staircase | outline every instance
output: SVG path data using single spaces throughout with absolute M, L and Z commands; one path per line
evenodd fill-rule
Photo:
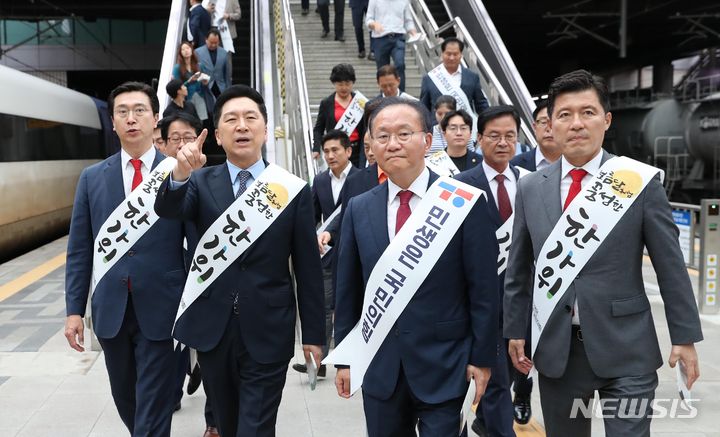
M 321 40 L 322 26 L 319 14 L 314 12 L 316 2 L 312 1 L 310 7 L 310 14 L 302 17 L 300 2 L 291 4 L 291 10 L 296 29 L 297 38 L 301 41 L 310 107 L 314 125 L 320 101 L 333 92 L 334 88 L 329 79 L 332 67 L 340 63 L 348 63 L 354 66 L 357 80 L 354 89 L 363 93 L 367 97 L 371 99 L 379 94 L 376 78 L 376 62 L 357 58 L 358 51 L 351 16 L 351 10 L 346 3 L 344 14 L 344 30 L 345 42 L 334 41 L 334 13 L 332 3 L 330 7 L 330 32 L 327 38 Z M 406 92 L 418 99 L 420 95 L 421 75 L 417 66 L 412 48 L 408 45 L 406 49 L 405 58 Z M 369 54 L 369 36 L 366 28 L 365 39 L 366 50 Z
M 239 0 L 239 4 L 242 12 L 240 21 L 236 22 L 237 38 L 235 41 L 235 53 L 232 64 L 232 84 L 240 84 L 251 85 L 251 48 L 252 43 L 250 34 L 251 20 L 250 0 Z

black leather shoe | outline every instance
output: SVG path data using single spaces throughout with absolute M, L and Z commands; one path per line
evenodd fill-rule
M 360 58 L 361 59 L 366 57 L 366 52 L 363 50 L 358 53 L 358 58 Z
M 335 39 L 335 41 L 345 42 L 345 39 L 343 35 L 342 35 L 337 36 L 336 34 Z
M 302 15 L 305 16 L 309 14 L 309 9 L 305 8 L 306 9 L 302 9 Z
M 292 367 L 294 370 L 300 373 L 307 373 L 307 366 L 304 364 L 293 364 Z M 317 376 L 320 377 L 325 377 L 326 375 L 326 367 L 325 365 L 321 365 L 317 372 Z
M 483 421 L 477 417 L 476 417 L 471 426 L 471 429 L 480 437 L 489 437 L 489 435 L 487 431 Z
M 326 38 L 328 36 L 329 32 L 330 31 L 326 31 L 324 29 L 321 35 L 321 38 Z
M 513 403 L 513 413 L 515 422 L 521 425 L 524 425 L 528 423 L 532 414 L 530 400 L 531 399 L 518 396 L 515 396 Z
M 179 411 L 181 408 L 181 403 L 179 400 L 178 402 L 176 405 L 175 404 L 174 411 Z
M 373 61 L 375 60 L 375 56 L 373 52 L 370 52 L 367 57 L 368 60 Z
M 192 395 L 195 391 L 196 392 L 202 381 L 200 368 L 197 364 L 191 373 L 187 383 L 187 387 L 186 391 L 188 395 Z

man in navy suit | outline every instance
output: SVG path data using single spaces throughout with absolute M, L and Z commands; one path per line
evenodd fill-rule
M 487 204 L 495 232 L 512 215 L 519 172 L 509 161 L 515 156 L 515 148 L 520 122 L 519 114 L 512 106 L 502 105 L 489 108 L 481 113 L 478 123 L 478 143 L 483 153 L 483 163 L 457 176 L 456 179 L 482 189 L 487 193 L 489 200 Z M 502 327 L 499 323 L 495 328 L 498 341 L 498 354 L 497 361 L 492 368 L 492 374 L 486 391 L 476 411 L 476 419 L 471 428 L 480 436 L 515 436 L 513 429 L 513 407 L 510 394 L 509 373 L 511 366 L 509 362 L 505 341 L 502 337 Z M 502 302 L 504 272 L 500 275 L 498 295 Z M 500 322 L 502 321 L 502 310 L 500 306 Z
M 474 378 L 477 390 L 476 402 L 482 394 L 490 374 L 490 368 L 497 362 L 498 286 L 496 270 L 497 242 L 484 198 L 480 198 L 452 239 L 427 277 L 403 311 L 367 369 L 362 385 L 364 409 L 370 437 L 415 435 L 416 426 L 422 435 L 457 435 L 462 404 L 470 379 Z M 432 138 L 423 105 L 391 96 L 384 100 L 369 120 L 376 158 L 388 176 L 388 181 L 350 200 L 344 217 L 338 259 L 338 275 L 336 309 L 336 340 L 340 343 L 360 319 L 365 285 L 379 258 L 395 236 L 400 207 L 399 192 L 410 192 L 409 209 L 416 207 L 428 188 L 439 177 L 425 167 L 424 157 Z M 339 366 L 336 381 L 338 395 L 350 397 L 350 369 Z
M 461 89 L 466 95 L 472 110 L 477 114 L 489 106 L 481 88 L 479 77 L 476 73 L 466 68 L 462 68 L 462 53 L 464 49 L 464 43 L 455 37 L 445 38 L 441 46 L 442 54 L 442 65 L 449 78 L 449 80 Z M 426 74 L 422 79 L 420 100 L 429 111 L 433 111 L 435 102 L 443 93 L 436 86 L 431 78 Z
M 186 274 L 183 255 L 183 226 L 181 222 L 158 219 L 98 282 L 91 300 L 93 328 L 103 349 L 113 398 L 120 417 L 133 436 L 170 436 L 171 420 L 174 405 L 172 393 L 175 374 L 168 370 L 176 367 L 171 334 L 173 318 L 179 303 Z M 155 91 L 149 85 L 129 81 L 111 91 L 108 102 L 114 128 L 121 142 L 121 151 L 101 162 L 85 169 L 79 179 L 73 209 L 67 253 L 66 276 L 66 319 L 65 335 L 71 347 L 81 353 L 84 349 L 84 318 L 93 272 L 94 241 L 106 220 L 140 182 L 148 177 L 151 170 L 165 158 L 153 146 L 153 130 L 158 120 L 159 104 Z
M 189 10 L 188 25 L 188 34 L 192 36 L 191 39 L 196 49 L 205 45 L 207 36 L 212 24 L 212 21 L 209 12 L 202 6 L 202 2 L 199 0 L 190 0 L 191 5 Z
M 533 118 L 534 120 L 532 125 L 538 146 L 517 156 L 511 160 L 511 164 L 533 171 L 541 170 L 560 159 L 562 152 L 561 148 L 555 141 L 551 130 L 549 126 L 549 118 L 547 112 L 548 103 L 546 99 L 538 102 L 536 108 L 533 112 Z
M 470 139 L 473 126 L 473 120 L 469 113 L 463 110 L 449 111 L 441 121 L 440 126 L 447 143 L 446 152 L 460 172 L 466 171 L 479 165 L 482 161 L 482 157 L 476 153 L 468 150 L 468 143 Z
M 351 175 L 359 171 L 349 160 L 352 153 L 352 147 L 348 136 L 344 131 L 333 129 L 326 133 L 322 139 L 322 147 L 325 160 L 329 168 L 315 176 L 312 187 L 312 193 L 315 217 L 315 221 L 317 225 L 327 220 L 334 212 L 341 202 L 340 194 L 346 182 Z M 333 268 L 336 251 L 331 251 L 331 253 L 324 255 L 322 259 L 325 296 L 326 343 L 323 349 L 323 356 L 327 356 L 332 338 L 333 326 L 333 317 L 335 297 L 332 276 Z M 307 366 L 303 364 L 293 364 L 293 369 L 302 373 L 307 373 Z M 322 364 L 318 370 L 318 376 L 322 377 L 326 376 L 326 366 Z M 320 251 L 324 254 L 325 246 L 320 242 Z
M 176 323 L 174 335 L 180 342 L 196 349 L 220 434 L 224 436 L 273 436 L 289 360 L 294 354 L 296 300 L 301 320 L 303 348 L 307 361 L 312 353 L 317 363 L 321 361 L 321 345 L 325 343 L 324 302 L 321 266 L 314 224 L 310 189 L 306 184 L 262 235 L 238 258 L 188 307 Z M 186 144 L 179 152 L 177 165 L 161 187 L 154 207 L 161 217 L 192 220 L 201 236 L 250 184 L 260 177 L 268 164 L 262 159 L 261 150 L 267 138 L 267 113 L 262 96 L 255 90 L 242 84 L 229 88 L 218 97 L 214 111 L 215 135 L 229 159 L 223 164 L 202 169 L 207 159 L 201 150 L 207 131 L 202 132 L 195 143 Z M 290 256 L 297 285 L 295 292 L 288 262 Z

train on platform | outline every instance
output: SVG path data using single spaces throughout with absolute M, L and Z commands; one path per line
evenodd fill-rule
M 69 89 L 7 67 L 0 65 L 0 262 L 10 259 L 23 252 L 67 233 L 69 225 L 76 186 L 81 170 L 119 150 L 119 140 L 113 130 L 106 103 Z

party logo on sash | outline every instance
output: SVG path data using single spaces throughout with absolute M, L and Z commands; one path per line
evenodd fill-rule
M 442 181 L 437 184 L 442 188 L 439 197 L 447 202 L 452 197 L 452 203 L 455 207 L 459 208 L 464 205 L 466 200 L 470 202 L 473 198 L 473 194 L 444 181 Z

